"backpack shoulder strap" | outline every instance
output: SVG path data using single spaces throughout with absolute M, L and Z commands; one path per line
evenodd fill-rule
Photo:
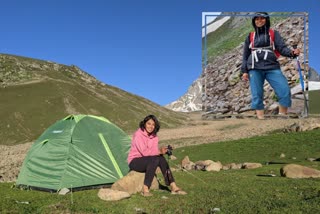
M 250 49 L 254 48 L 254 44 L 255 32 L 250 32 L 249 36 L 250 40 L 250 43 L 249 48 L 252 48 Z
M 270 42 L 274 43 L 274 30 L 270 28 L 269 30 L 269 34 L 271 39 Z
M 274 36 L 274 30 L 270 28 L 269 31 L 270 41 L 270 45 L 273 49 L 274 52 L 276 56 L 277 57 L 281 56 L 280 55 L 279 51 L 275 49 L 274 40 L 275 39 Z

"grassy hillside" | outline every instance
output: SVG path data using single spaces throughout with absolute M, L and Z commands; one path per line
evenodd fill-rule
M 203 38 L 202 42 L 203 52 L 203 58 L 206 51 L 207 53 L 207 59 L 210 63 L 215 57 L 223 54 L 228 52 L 236 47 L 242 42 L 244 41 L 246 36 L 247 36 L 251 29 L 251 21 L 247 20 L 244 25 L 240 26 L 235 29 L 231 27 L 233 19 L 237 19 L 237 17 L 232 17 L 227 21 L 219 28 L 215 31 L 207 35 L 206 42 L 207 46 L 207 50 L 204 49 L 205 45 L 205 41 Z
M 9 145 L 27 142 L 35 140 L 46 128 L 56 121 L 70 114 L 91 114 L 105 117 L 123 129 L 127 132 L 131 132 L 137 128 L 139 121 L 149 114 L 155 114 L 159 119 L 163 127 L 174 127 L 184 123 L 186 116 L 166 109 L 144 98 L 131 94 L 120 89 L 100 82 L 85 72 L 75 66 L 68 66 L 46 61 L 32 59 L 23 57 L 0 54 L 0 116 L 1 120 L 0 125 L 0 144 L 5 144 Z

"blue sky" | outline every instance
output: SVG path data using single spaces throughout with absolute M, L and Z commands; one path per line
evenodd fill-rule
M 106 84 L 112 85 L 134 94 L 141 96 L 161 105 L 167 104 L 177 99 L 185 93 L 189 86 L 201 75 L 201 36 L 202 12 L 213 12 L 222 11 L 226 12 L 267 11 L 286 11 L 309 12 L 309 56 L 310 66 L 320 71 L 319 53 L 320 41 L 320 32 L 318 28 L 320 12 L 320 0 L 308 0 L 308 3 L 300 0 L 272 0 L 264 1 L 242 0 L 225 0 L 221 1 L 209 0 L 113 0 L 79 0 L 75 1 L 67 0 L 27 0 L 1 1 L 0 14 L 0 24 L 1 28 L 0 39 L 0 53 L 5 53 L 47 60 L 68 65 L 76 65 Z

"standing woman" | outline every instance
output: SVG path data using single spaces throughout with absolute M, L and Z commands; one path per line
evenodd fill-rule
M 278 31 L 273 31 L 274 41 L 271 40 L 270 19 L 268 13 L 264 12 L 257 12 L 252 19 L 252 24 L 254 28 L 254 34 L 249 34 L 244 43 L 243 60 L 241 69 L 242 73 L 242 79 L 250 82 L 250 86 L 252 98 L 251 108 L 256 110 L 257 119 L 264 119 L 264 106 L 263 102 L 264 94 L 264 88 L 263 88 L 265 80 L 267 80 L 275 92 L 279 100 L 279 114 L 287 114 L 288 107 L 291 107 L 291 94 L 287 79 L 282 73 L 275 51 L 284 56 L 289 57 L 293 57 L 299 55 L 300 51 L 299 49 L 292 50 L 287 47 Z
M 132 139 L 131 148 L 128 155 L 128 161 L 130 170 L 133 170 L 139 172 L 145 172 L 144 185 L 141 194 L 144 196 L 151 196 L 153 195 L 149 192 L 157 167 L 160 167 L 162 173 L 165 181 L 166 185 L 171 187 L 171 194 L 188 194 L 181 190 L 176 184 L 171 171 L 167 162 L 163 155 L 167 153 L 168 150 L 167 147 L 161 147 L 159 150 L 158 144 L 159 140 L 157 134 L 160 128 L 160 123 L 154 115 L 148 115 L 144 120 L 140 122 L 138 130 L 134 134 Z

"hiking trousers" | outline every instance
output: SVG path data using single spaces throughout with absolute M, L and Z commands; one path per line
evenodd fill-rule
M 278 101 L 281 106 L 286 107 L 290 107 L 291 105 L 291 94 L 289 85 L 287 80 L 280 69 L 275 69 L 273 70 L 250 70 L 249 73 L 249 79 L 252 98 L 251 105 L 252 109 L 259 110 L 263 110 L 264 108 L 263 100 L 264 96 L 264 83 L 266 79 L 268 83 L 269 83 L 274 90 L 277 97 L 278 97 Z
M 134 158 L 130 163 L 129 166 L 130 170 L 133 170 L 139 172 L 143 172 L 145 173 L 144 184 L 150 188 L 156 171 L 157 167 L 160 167 L 163 176 L 165 181 L 165 184 L 168 186 L 173 182 L 175 181 L 173 177 L 172 173 L 169 167 L 168 163 L 162 154 L 161 156 L 147 156 L 138 158 Z

